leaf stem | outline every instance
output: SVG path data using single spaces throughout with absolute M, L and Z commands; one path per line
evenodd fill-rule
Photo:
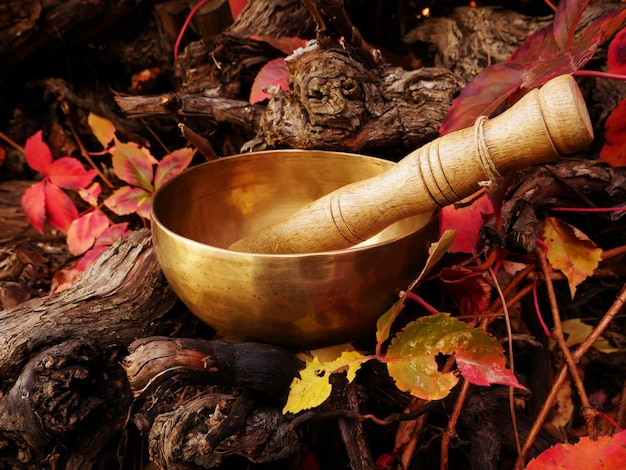
M 0 134 L 0 138 L 6 142 L 17 150 L 24 154 L 25 152 L 24 148 L 18 144 L 1 131 Z
M 619 207 L 601 208 L 593 207 L 589 208 L 563 207 L 552 207 L 549 211 L 562 212 L 573 212 L 590 213 L 611 212 L 615 212 L 626 211 L 626 207 Z
M 199 10 L 206 4 L 208 0 L 201 0 L 193 7 L 186 19 L 179 33 L 174 46 L 174 59 L 177 60 L 178 58 L 178 51 L 184 35 L 192 19 Z
M 573 73 L 573 75 L 578 76 L 583 76 L 603 78 L 609 79 L 616 80 L 626 81 L 626 75 L 621 74 L 617 74 L 606 72 L 590 70 L 578 70 Z

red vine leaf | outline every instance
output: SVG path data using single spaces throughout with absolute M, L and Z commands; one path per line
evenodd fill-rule
M 247 4 L 247 0 L 228 0 L 228 4 L 230 8 L 232 18 L 237 19 L 241 12 Z
M 446 284 L 446 290 L 455 300 L 461 314 L 465 317 L 476 317 L 483 313 L 489 305 L 492 289 L 491 285 L 483 278 L 482 273 L 472 271 L 466 268 L 455 266 L 457 267 L 443 268 L 440 273 L 440 280 Z
M 95 182 L 87 188 L 79 188 L 78 191 L 79 196 L 92 207 L 96 207 L 98 203 L 98 199 L 101 193 L 101 187 L 99 183 Z
M 540 29 L 528 36 L 520 46 L 512 53 L 507 62 L 526 63 L 548 60 L 552 59 L 558 56 L 558 47 L 554 38 L 553 29 L 553 25 L 551 24 Z
M 597 440 L 593 440 L 588 437 L 583 437 L 575 444 L 558 444 L 545 451 L 536 458 L 530 461 L 525 470 L 559 470 L 574 469 L 597 470 L 610 470 L 626 468 L 626 431 L 622 431 L 610 436 L 600 436 Z
M 144 189 L 135 187 L 123 186 L 112 193 L 104 202 L 107 207 L 118 215 L 126 215 L 136 213 L 146 219 L 150 217 L 150 205 L 152 194 Z
M 74 220 L 68 228 L 66 241 L 70 252 L 75 255 L 81 255 L 94 245 L 96 239 L 110 226 L 110 221 L 106 215 L 100 210 L 94 210 Z
M 487 195 L 483 195 L 472 204 L 458 209 L 452 205 L 445 206 L 441 211 L 440 222 L 440 233 L 450 230 L 455 230 L 457 233 L 449 249 L 450 252 L 457 252 L 472 253 L 476 252 L 480 240 L 479 235 L 479 231 L 485 221 L 494 211 L 492 204 Z
M 140 187 L 148 191 L 154 190 L 152 183 L 153 175 L 153 165 L 159 162 L 151 156 L 147 149 L 140 149 L 135 145 L 128 143 L 119 143 L 113 148 L 112 155 L 112 164 L 116 175 L 122 180 L 134 186 Z
M 87 170 L 82 166 L 81 162 L 74 158 L 70 157 L 62 157 L 52 162 L 48 169 L 48 176 L 50 181 L 61 188 L 71 190 L 75 190 L 85 187 L 90 184 L 93 179 L 97 174 L 97 170 Z
M 59 230 L 63 233 L 67 233 L 68 228 L 72 221 L 78 217 L 78 210 L 67 194 L 60 188 L 54 184 L 46 183 L 44 189 L 46 215 L 51 225 Z
M 52 155 L 49 147 L 42 139 L 42 131 L 38 131 L 26 140 L 25 147 L 25 155 L 28 165 L 33 169 L 47 176 L 49 166 L 52 164 Z
M 559 0 L 558 6 L 555 13 L 553 25 L 555 41 L 561 51 L 566 52 L 571 49 L 577 25 L 585 8 L 589 5 L 589 0 Z
M 626 28 L 623 28 L 615 37 L 610 44 L 607 53 L 607 63 L 609 72 L 617 74 L 626 74 Z
M 489 116 L 514 93 L 519 90 L 523 75 L 527 69 L 527 65 L 510 62 L 504 62 L 488 67 L 481 72 L 467 85 L 463 89 L 454 102 L 442 124 L 440 130 L 441 135 L 472 126 L 480 115 Z
M 268 94 L 264 90 L 273 85 L 278 85 L 284 90 L 289 90 L 289 73 L 286 68 L 284 58 L 281 57 L 271 60 L 263 66 L 255 78 L 252 86 L 249 101 L 252 104 L 262 101 L 271 97 L 272 96 Z
M 605 141 L 599 155 L 600 159 L 615 167 L 626 166 L 626 99 L 622 99 L 612 111 L 605 123 Z
M 46 216 L 44 186 L 45 188 L 46 181 L 44 180 L 29 186 L 26 190 L 21 199 L 22 208 L 30 224 L 42 235 Z
M 195 150 L 189 147 L 176 150 L 167 155 L 161 159 L 156 168 L 154 180 L 154 187 L 157 189 L 170 179 L 178 174 L 188 167 L 192 160 Z

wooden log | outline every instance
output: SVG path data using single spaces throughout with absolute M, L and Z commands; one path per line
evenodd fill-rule
M 168 332 L 180 318 L 169 321 L 165 318 L 178 300 L 167 284 L 156 261 L 148 231 L 142 230 L 133 233 L 113 246 L 89 268 L 73 287 L 54 295 L 30 300 L 14 308 L 0 312 L 0 375 L 3 379 L 0 402 L 0 460 L 12 468 L 48 466 L 88 469 L 112 460 L 124 425 L 132 397 L 123 371 L 119 365 L 128 345 L 137 337 Z

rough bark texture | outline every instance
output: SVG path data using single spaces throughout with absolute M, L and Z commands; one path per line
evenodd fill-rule
M 290 383 L 303 364 L 289 352 L 277 347 L 261 344 L 152 337 L 134 342 L 124 363 L 131 387 L 141 409 L 133 416 L 137 427 L 148 437 L 151 459 L 162 469 L 187 469 L 216 467 L 229 456 L 238 455 L 256 463 L 277 461 L 293 454 L 301 445 L 299 433 L 292 430 L 281 409 L 285 402 Z
M 65 468 L 107 468 L 114 460 L 115 448 L 121 443 L 119 431 L 123 428 L 132 398 L 124 372 L 118 365 L 128 346 L 135 338 L 148 334 L 165 333 L 173 326 L 165 317 L 177 300 L 166 283 L 157 264 L 148 234 L 146 230 L 136 232 L 114 246 L 90 268 L 72 288 L 54 295 L 30 300 L 14 308 L 0 312 L 1 331 L 0 336 L 0 375 L 2 379 L 2 394 L 0 398 L 0 462 L 12 468 L 36 468 L 59 465 Z

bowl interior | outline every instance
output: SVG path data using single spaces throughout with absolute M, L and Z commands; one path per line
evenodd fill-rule
M 267 226 L 307 204 L 347 184 L 378 175 L 391 167 L 394 163 L 379 159 L 343 153 L 315 151 L 294 151 L 285 150 L 254 153 L 226 158 L 194 167 L 168 182 L 156 194 L 153 203 L 153 220 L 171 232 L 197 242 L 219 248 L 226 248 L 236 241 Z M 423 226 L 429 220 L 431 213 L 404 219 L 356 247 L 378 244 L 406 235 Z

